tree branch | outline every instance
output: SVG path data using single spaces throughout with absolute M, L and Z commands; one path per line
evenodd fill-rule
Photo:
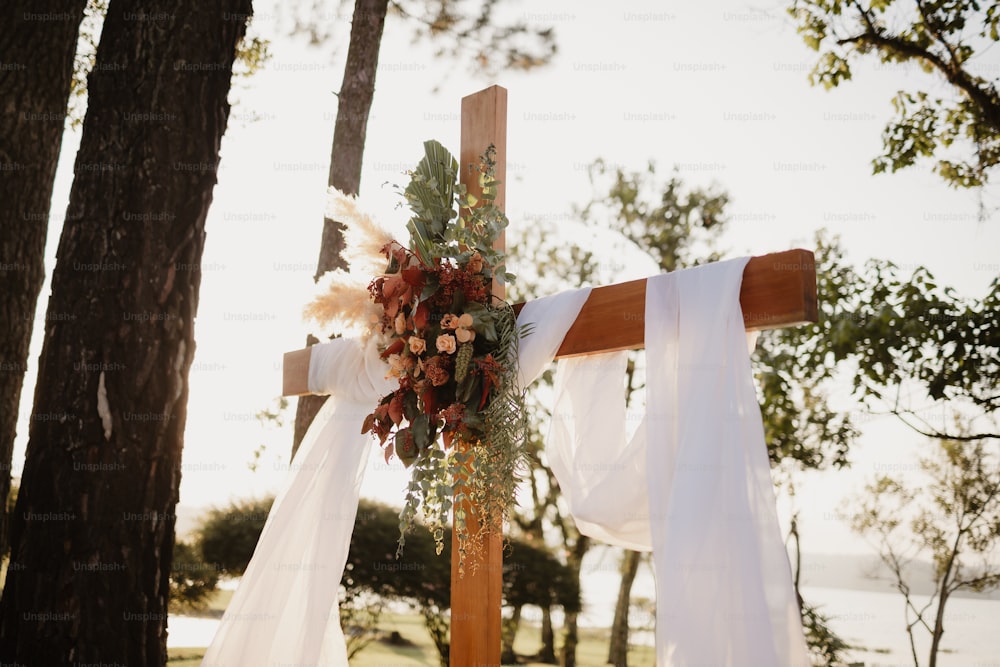
M 865 12 L 860 13 L 870 29 L 866 32 L 837 40 L 837 44 L 843 46 L 849 45 L 872 46 L 885 53 L 895 52 L 904 56 L 908 59 L 924 61 L 940 71 L 950 83 L 965 93 L 982 110 L 982 120 L 997 132 L 1000 132 L 1000 101 L 995 93 L 981 89 L 967 72 L 959 66 L 952 66 L 940 56 L 897 35 L 884 35 L 870 21 Z

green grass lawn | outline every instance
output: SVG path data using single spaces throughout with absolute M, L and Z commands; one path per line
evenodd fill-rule
M 437 667 L 439 663 L 433 643 L 426 631 L 421 616 L 414 614 L 384 614 L 378 628 L 387 636 L 396 631 L 409 645 L 399 646 L 380 641 L 373 642 L 351 660 L 352 667 L 382 667 L 388 664 L 400 667 L 418 666 Z M 583 667 L 597 667 L 606 664 L 609 632 L 583 629 L 577 651 L 577 663 Z M 523 623 L 515 640 L 515 650 L 518 655 L 535 655 L 541 646 L 539 627 Z M 205 648 L 171 648 L 168 662 L 171 667 L 198 667 Z M 639 646 L 630 651 L 629 664 L 633 667 L 651 667 L 654 663 L 653 647 Z M 232 591 L 218 591 L 205 615 L 220 615 L 231 597 Z M 539 665 L 543 664 L 526 662 L 525 665 Z

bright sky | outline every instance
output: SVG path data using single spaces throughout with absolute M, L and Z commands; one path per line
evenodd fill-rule
M 880 147 L 880 128 L 891 112 L 890 97 L 900 87 L 936 85 L 918 70 L 881 67 L 872 61 L 855 68 L 855 80 L 832 93 L 809 86 L 806 77 L 816 56 L 803 45 L 781 4 L 624 2 L 590 3 L 564 1 L 509 3 L 510 16 L 555 27 L 559 52 L 552 66 L 531 74 L 500 74 L 495 80 L 475 79 L 465 66 L 433 59 L 429 48 L 411 44 L 408 27 L 394 17 L 387 23 L 366 147 L 362 192 L 379 210 L 390 211 L 397 200 L 383 182 L 403 183 L 401 172 L 419 160 L 422 140 L 434 137 L 458 153 L 460 97 L 496 82 L 508 88 L 508 214 L 515 229 L 541 217 L 570 224 L 570 205 L 589 199 L 586 166 L 598 157 L 634 170 L 655 159 L 663 176 L 676 164 L 683 181 L 693 184 L 718 183 L 731 193 L 731 230 L 723 243 L 732 256 L 811 246 L 814 232 L 822 227 L 840 235 L 852 261 L 885 257 L 904 267 L 927 265 L 942 282 L 969 296 L 981 296 L 1000 269 L 1000 220 L 978 221 L 976 193 L 950 191 L 928 168 L 873 178 L 869 162 Z M 320 234 L 333 125 L 349 26 L 338 25 L 336 46 L 319 49 L 275 34 L 275 0 L 257 2 L 257 30 L 272 42 L 273 60 L 237 92 L 209 218 L 184 456 L 181 505 L 203 506 L 275 490 L 287 467 L 290 429 L 262 429 L 254 416 L 279 394 L 281 353 L 301 347 L 307 330 L 299 314 L 310 296 Z M 886 418 L 866 418 L 864 442 L 852 451 L 853 472 L 812 475 L 799 491 L 806 552 L 866 551 L 834 517 L 845 493 L 875 472 L 913 467 L 919 439 Z M 404 477 L 374 456 L 363 493 L 399 503 Z M 78 136 L 66 136 L 53 205 L 54 221 L 63 218 Z M 16 475 L 22 465 L 41 328 L 36 327 L 14 462 Z M 995 50 L 976 66 L 995 77 L 1000 71 L 1000 55 Z M 51 274 L 59 232 L 55 223 L 49 234 L 47 273 Z M 259 444 L 268 444 L 256 473 L 246 467 Z M 608 265 L 629 264 L 610 255 Z

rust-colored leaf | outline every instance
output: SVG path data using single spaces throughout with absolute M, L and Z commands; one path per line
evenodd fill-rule
M 390 402 L 388 408 L 389 415 L 393 422 L 398 426 L 403 421 L 403 397 L 401 393 L 397 393 Z
M 426 302 L 421 302 L 416 309 L 413 318 L 414 327 L 419 330 L 423 329 L 428 325 L 430 310 Z

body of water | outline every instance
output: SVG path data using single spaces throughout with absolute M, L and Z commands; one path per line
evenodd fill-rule
M 837 634 L 855 648 L 850 651 L 849 658 L 868 667 L 914 667 L 905 627 L 903 599 L 899 594 L 814 586 L 804 586 L 802 592 L 804 597 L 830 619 L 830 625 Z M 938 663 L 941 667 L 1000 667 L 1000 600 L 952 598 L 946 606 L 945 631 Z M 594 556 L 585 560 L 583 571 L 584 611 L 579 619 L 582 627 L 610 628 L 620 581 L 617 556 L 610 550 L 604 555 L 595 550 Z M 172 647 L 196 647 L 209 645 L 219 621 L 212 619 L 170 616 L 168 645 Z M 652 644 L 652 633 L 639 628 L 652 628 L 652 617 L 649 611 L 634 609 L 630 621 L 633 628 L 633 641 Z M 654 597 L 652 574 L 644 567 L 637 576 L 632 593 L 633 600 Z M 929 642 L 927 631 L 917 630 L 917 651 L 921 664 L 925 664 Z M 522 618 L 527 622 L 540 622 L 540 610 L 526 607 Z M 926 604 L 927 597 L 916 596 L 917 604 Z M 557 613 L 553 619 L 558 628 L 563 620 Z

